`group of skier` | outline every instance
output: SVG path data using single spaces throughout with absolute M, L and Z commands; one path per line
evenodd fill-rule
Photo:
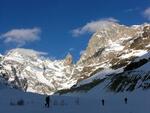
M 50 97 L 51 96 L 46 96 L 45 101 L 45 107 L 49 108 L 50 106 L 50 100 L 51 102 Z M 126 96 L 124 99 L 124 103 L 127 104 L 128 100 Z M 103 107 L 105 104 L 105 100 L 103 99 L 101 101 Z
M 128 100 L 126 96 L 124 99 L 125 104 L 127 104 Z M 101 101 L 103 107 L 105 104 L 105 100 L 103 99 Z

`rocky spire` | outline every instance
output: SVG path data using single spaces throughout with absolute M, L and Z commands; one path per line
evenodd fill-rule
M 73 59 L 71 53 L 68 53 L 65 59 L 65 63 L 64 61 L 65 65 L 71 65 L 73 63 Z

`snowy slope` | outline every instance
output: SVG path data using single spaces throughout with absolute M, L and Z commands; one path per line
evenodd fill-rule
M 0 112 L 5 113 L 11 113 L 9 112 L 16 113 L 34 113 L 32 112 L 40 113 L 44 112 L 45 113 L 50 113 L 48 112 L 57 113 L 149 113 L 150 111 L 149 105 L 150 103 L 149 99 L 150 91 L 150 90 L 142 91 L 144 90 L 137 90 L 133 92 L 116 93 L 108 92 L 104 90 L 105 83 L 102 84 L 97 86 L 87 93 L 77 93 L 69 94 L 61 96 L 55 95 L 51 96 L 52 102 L 51 107 L 49 108 L 45 108 L 44 105 L 45 96 L 29 93 L 24 93 L 24 92 L 13 89 L 8 88 L 5 86 L 2 87 L 0 84 L 0 101 Z M 14 104 L 21 99 L 25 100 L 24 101 L 24 105 L 20 106 L 16 105 L 12 105 L 9 103 L 14 103 Z M 101 98 L 105 100 L 105 104 L 103 107 L 101 103 Z M 126 105 L 124 102 L 124 98 L 126 97 L 128 98 L 128 102 Z

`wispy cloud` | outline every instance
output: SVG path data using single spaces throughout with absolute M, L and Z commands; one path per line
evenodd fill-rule
M 146 9 L 145 10 L 143 13 L 144 17 L 148 19 L 150 22 L 150 7 Z
M 104 18 L 96 21 L 92 21 L 88 23 L 81 27 L 77 28 L 73 30 L 72 31 L 72 35 L 76 37 L 77 37 L 86 33 L 91 33 L 95 32 L 99 29 L 106 26 L 111 23 L 114 22 L 120 22 L 116 19 L 111 17 L 109 18 Z
M 46 52 L 37 51 L 32 49 L 19 48 L 15 48 L 15 49 L 8 50 L 4 53 L 8 54 L 6 53 L 14 51 L 12 52 L 19 52 L 19 53 L 24 55 L 27 56 L 35 56 L 48 55 L 48 53 Z
M 4 43 L 16 43 L 18 47 L 20 47 L 24 45 L 29 42 L 32 42 L 40 39 L 40 36 L 39 36 L 41 32 L 41 29 L 39 28 L 26 29 L 22 28 L 23 29 L 13 29 L 1 35 L 0 38 L 4 40 Z
M 125 10 L 124 12 L 132 12 L 140 10 L 140 8 L 138 7 L 134 8 L 130 8 Z
M 69 48 L 69 51 L 74 51 L 76 49 L 74 48 Z

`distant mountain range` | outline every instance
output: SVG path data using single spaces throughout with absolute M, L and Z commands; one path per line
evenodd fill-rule
M 93 35 L 89 41 L 88 45 L 85 51 L 81 56 L 78 62 L 75 64 L 72 63 L 72 55 L 68 54 L 65 59 L 61 60 L 52 60 L 41 55 L 43 54 L 34 50 L 19 48 L 10 50 L 6 55 L 0 55 L 0 73 L 1 81 L 10 86 L 14 88 L 18 88 L 24 91 L 29 92 L 33 92 L 41 94 L 53 94 L 60 91 L 75 91 L 80 90 L 89 89 L 93 87 L 102 82 L 106 82 L 106 89 L 108 90 L 117 92 L 122 91 L 132 91 L 138 88 L 146 89 L 150 88 L 150 24 L 135 25 L 131 26 L 120 25 L 117 23 L 112 22 L 108 22 L 105 27 L 101 27 Z

